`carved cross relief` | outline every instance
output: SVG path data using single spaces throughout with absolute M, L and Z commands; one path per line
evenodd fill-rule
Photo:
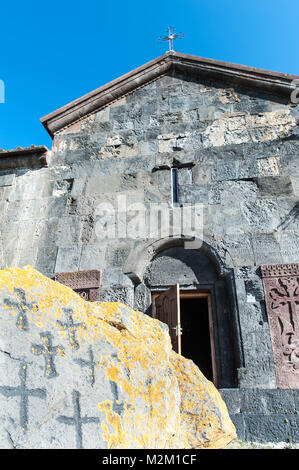
M 262 277 L 265 293 L 265 297 L 274 357 L 277 386 L 280 388 L 299 388 L 299 263 L 293 264 L 269 265 L 261 266 Z
M 62 273 L 56 273 L 54 279 L 58 282 L 67 286 L 71 288 L 85 300 L 93 302 L 100 300 L 100 290 L 102 274 L 102 270 L 89 270 L 85 271 L 81 271 Z

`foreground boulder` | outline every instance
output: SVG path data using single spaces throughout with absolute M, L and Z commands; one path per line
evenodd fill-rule
M 234 427 L 219 393 L 192 362 L 176 354 L 172 350 L 167 326 L 160 322 L 119 303 L 90 303 L 83 300 L 69 288 L 53 281 L 28 266 L 23 269 L 13 268 L 0 271 L 0 448 L 202 448 L 222 448 L 236 437 Z

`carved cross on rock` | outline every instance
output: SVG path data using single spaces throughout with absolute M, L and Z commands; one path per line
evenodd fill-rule
M 86 327 L 84 323 L 74 323 L 73 316 L 73 309 L 69 308 L 64 308 L 63 310 L 67 319 L 66 323 L 59 320 L 57 320 L 58 325 L 64 330 L 67 331 L 69 342 L 72 349 L 79 349 L 79 344 L 76 338 L 76 330 L 81 327 L 81 328 L 85 328 Z
M 54 358 L 56 355 L 63 356 L 64 354 L 64 348 L 61 346 L 57 346 L 53 347 L 52 344 L 53 335 L 49 332 L 43 332 L 45 333 L 40 333 L 40 337 L 42 341 L 42 345 L 33 344 L 31 349 L 33 354 L 38 355 L 44 355 L 45 363 L 45 375 L 48 379 L 54 377 L 58 375 L 55 366 L 54 362 Z
M 89 423 L 99 423 L 99 418 L 95 417 L 82 417 L 81 415 L 80 394 L 78 390 L 73 390 L 72 397 L 74 412 L 74 417 L 62 416 L 57 417 L 57 420 L 62 423 L 68 425 L 74 425 L 76 433 L 76 446 L 79 450 L 83 448 L 83 440 L 82 425 Z
M 34 308 L 38 308 L 36 304 L 26 301 L 26 295 L 23 289 L 19 288 L 14 288 L 13 291 L 18 300 L 16 301 L 7 298 L 3 300 L 4 305 L 8 307 L 17 309 L 18 315 L 16 325 L 19 330 L 27 331 L 29 329 L 29 325 L 27 317 L 27 313 Z
M 0 386 L 0 393 L 6 397 L 11 398 L 11 397 L 20 396 L 20 425 L 23 431 L 27 431 L 28 419 L 28 404 L 30 396 L 42 399 L 46 399 L 46 390 L 41 388 L 31 389 L 26 389 L 27 371 L 27 364 L 23 362 L 20 365 L 19 373 L 20 381 L 20 385 L 16 387 L 8 386 Z

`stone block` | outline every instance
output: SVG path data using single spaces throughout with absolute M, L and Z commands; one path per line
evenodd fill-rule
M 98 195 L 103 193 L 107 193 L 115 192 L 120 190 L 120 179 L 118 174 L 110 175 L 97 174 L 97 175 L 92 177 L 87 180 L 86 189 L 86 195 Z
M 56 242 L 58 247 L 65 247 L 76 246 L 80 243 L 81 239 L 81 234 L 83 222 L 81 217 L 75 216 L 67 216 L 69 217 L 64 217 L 60 219 L 57 229 Z
M 28 265 L 35 266 L 37 260 L 38 246 L 28 248 L 19 250 L 19 254 L 18 265 L 19 267 L 23 267 Z M 46 264 L 50 266 L 48 267 L 51 268 L 51 260 L 50 262 Z M 40 263 L 41 261 L 41 256 L 40 254 L 39 261 Z M 45 269 L 45 265 L 43 269 Z
M 64 217 L 66 214 L 67 200 L 67 196 L 61 196 L 59 197 L 50 197 L 46 199 L 45 200 L 46 207 L 43 210 L 42 214 L 45 218 L 45 216 L 49 218 L 54 217 Z
M 290 415 L 296 413 L 295 405 L 294 394 L 288 390 L 276 389 L 272 390 L 262 390 L 261 392 L 265 398 L 267 410 L 270 414 L 279 414 L 283 415 L 284 413 Z
M 292 444 L 293 443 L 298 443 L 299 441 L 299 418 L 298 414 L 293 414 L 295 415 L 290 415 L 285 419 L 288 419 L 288 442 Z
M 275 196 L 279 197 L 285 195 L 292 195 L 293 191 L 291 179 L 289 176 L 268 176 L 264 177 L 257 177 L 257 183 L 261 196 Z
M 237 438 L 240 440 L 245 441 L 245 434 L 246 432 L 245 427 L 245 423 L 244 416 L 241 414 L 237 414 L 233 415 L 230 415 L 232 421 L 235 427 L 237 435 Z
M 298 250 L 299 242 L 299 234 L 297 234 L 287 231 L 282 231 L 277 238 L 278 242 L 279 242 L 282 259 L 283 264 L 284 263 L 291 263 L 295 260 L 297 259 Z
M 264 299 L 264 291 L 261 279 L 260 278 L 256 276 L 257 277 L 247 280 L 245 280 L 245 286 L 247 298 L 247 303 L 249 300 L 249 296 L 250 298 L 250 302 L 259 302 Z
M 191 168 L 182 168 L 178 170 L 178 184 L 181 185 L 192 184 L 192 172 Z
M 242 413 L 247 414 L 261 415 L 265 414 L 269 414 L 267 405 L 267 401 L 264 390 L 254 389 L 242 389 L 240 395 L 241 396 L 240 403 L 240 408 Z
M 213 170 L 212 175 L 212 180 L 221 181 L 229 180 L 233 180 L 238 178 L 238 162 L 234 161 L 228 161 L 229 162 L 215 164 L 217 165 L 216 166 Z
M 65 195 L 70 193 L 72 189 L 73 183 L 73 179 L 63 179 L 61 180 L 57 180 L 54 182 L 53 183 L 53 191 L 52 195 L 56 197 L 64 196 Z
M 106 261 L 105 257 L 106 255 L 106 251 L 107 241 L 101 241 L 101 244 L 93 244 L 83 245 L 81 253 L 79 266 L 79 270 L 102 269 L 106 266 Z
M 212 178 L 212 173 L 213 165 L 200 165 L 198 164 L 192 168 L 193 178 L 194 183 L 197 184 L 206 184 L 210 182 Z
M 190 103 L 187 96 L 181 95 L 175 95 L 169 97 L 169 107 L 170 113 L 174 113 L 175 112 L 189 109 Z
M 225 389 L 221 389 L 219 390 L 223 399 L 225 402 L 229 412 L 230 416 L 240 413 L 241 409 L 241 394 L 240 389 L 236 388 L 235 389 L 229 388 Z
M 5 175 L 1 175 L 0 178 L 0 187 L 5 187 L 14 185 L 15 181 L 15 174 L 9 174 Z
M 203 203 L 207 203 L 209 199 L 209 196 L 208 185 L 204 185 L 186 184 L 182 185 L 182 183 L 179 187 L 179 203 L 190 204 Z
M 272 156 L 268 157 L 262 157 L 257 159 L 257 166 L 258 168 L 259 176 L 274 176 L 279 174 L 278 157 L 276 156 Z
M 118 285 L 116 286 L 111 285 L 110 287 L 105 287 L 104 285 L 101 291 L 101 301 L 106 302 L 119 302 L 124 304 L 132 308 L 134 303 L 134 292 L 132 288 L 124 287 Z
M 299 175 L 293 174 L 292 173 L 290 180 L 291 178 L 291 182 L 294 193 L 298 198 L 299 194 Z
M 134 294 L 134 308 L 135 310 L 150 314 L 151 316 L 152 312 L 150 311 L 149 313 L 148 309 L 150 308 L 152 301 L 151 291 L 149 289 L 145 284 L 141 283 L 136 286 Z
M 233 204 L 238 201 L 253 201 L 257 199 L 258 195 L 258 189 L 256 184 L 252 181 L 241 181 L 236 180 L 232 181 L 223 181 L 220 187 L 219 184 L 220 195 L 220 199 L 222 204 Z
M 294 390 L 292 391 L 294 398 L 296 414 L 299 415 L 299 388 L 298 390 Z
M 269 264 L 278 264 L 282 262 L 282 258 L 279 245 L 274 236 L 270 233 L 261 233 L 257 234 L 252 234 L 252 243 L 255 260 L 256 265 Z
M 288 442 L 289 438 L 289 433 L 288 418 L 286 414 L 280 415 L 269 415 L 251 414 L 244 416 L 245 428 L 246 429 L 245 436 L 246 440 L 250 441 L 263 443 L 278 442 Z
M 253 232 L 251 233 L 270 234 L 275 230 L 281 221 L 279 212 L 278 203 L 275 199 L 263 199 L 259 198 L 253 201 L 249 201 L 245 200 L 240 202 L 242 213 L 245 220 L 248 225 L 248 231 Z
M 47 273 L 56 271 L 55 270 L 55 266 L 58 248 L 54 246 L 45 246 L 43 247 L 38 248 L 37 256 L 35 265 L 37 269 L 38 269 L 43 273 Z
M 210 229 L 214 234 L 216 236 L 223 237 L 224 235 L 229 236 L 244 233 L 244 225 L 242 213 L 239 205 L 237 204 L 233 207 L 230 205 L 224 205 L 219 204 L 215 205 L 210 205 L 208 208 L 208 222 Z M 207 221 L 203 223 L 206 225 Z
M 225 242 L 225 248 L 230 256 L 234 266 L 243 266 L 249 264 L 254 264 L 254 256 L 251 243 L 251 239 L 249 235 L 240 233 L 241 234 L 231 234 L 229 238 Z
M 55 261 L 55 272 L 69 272 L 78 271 L 80 262 L 81 256 L 82 247 L 77 245 L 70 247 L 58 247 L 57 257 Z

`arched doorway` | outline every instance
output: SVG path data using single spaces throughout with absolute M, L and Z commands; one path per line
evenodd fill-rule
M 147 266 L 144 272 L 142 286 L 148 291 L 147 300 L 148 304 L 147 313 L 160 319 L 169 325 L 173 348 L 186 357 L 192 359 L 199 367 L 207 378 L 220 388 L 236 386 L 236 374 L 233 331 L 228 294 L 227 279 L 219 274 L 213 261 L 205 254 L 198 250 L 186 249 L 181 246 L 169 248 L 157 254 Z

